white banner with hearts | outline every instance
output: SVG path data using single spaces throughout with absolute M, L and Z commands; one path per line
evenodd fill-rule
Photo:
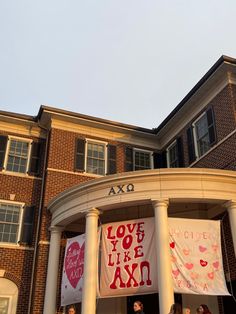
M 65 251 L 64 264 L 63 269 L 61 289 L 61 306 L 77 303 L 81 302 L 82 298 L 83 277 L 84 265 L 84 258 L 85 238 L 85 234 L 83 234 L 73 238 L 67 239 L 67 243 Z
M 172 218 L 168 218 L 170 237 L 170 247 L 172 270 L 172 274 L 174 285 L 174 291 L 180 293 L 210 295 L 229 295 L 225 282 L 222 258 L 220 234 L 220 221 Z

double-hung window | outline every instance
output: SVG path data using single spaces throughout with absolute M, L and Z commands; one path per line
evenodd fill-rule
M 26 174 L 28 170 L 29 166 L 29 159 L 31 147 L 31 141 L 29 140 L 22 139 L 13 137 L 9 137 L 6 152 L 5 163 L 4 167 L 6 171 L 14 172 L 19 173 Z
M 135 170 L 142 170 L 149 169 L 153 168 L 153 163 L 152 152 L 144 150 L 136 149 L 133 150 L 134 169 Z
M 0 170 L 10 173 L 34 175 L 38 175 L 40 174 L 42 155 L 42 141 L 34 141 L 30 139 L 23 138 L 12 136 L 0 135 Z
M 215 141 L 215 131 L 212 110 L 210 109 L 202 114 L 198 119 L 194 121 L 193 125 L 194 143 L 196 157 L 198 158 L 205 154 L 211 147 L 212 145 Z
M 135 148 L 130 147 L 126 147 L 125 152 L 125 171 L 132 171 L 139 170 L 152 169 L 153 167 L 153 152 L 151 151 Z
M 20 204 L 13 204 L 0 201 L 0 242 L 10 243 L 17 244 L 20 239 L 21 228 L 22 218 L 22 205 Z
M 174 168 L 179 167 L 178 152 L 177 142 L 175 140 L 167 149 L 167 166 L 170 168 Z
M 107 143 L 88 140 L 86 142 L 86 160 L 85 164 L 86 172 L 88 173 L 100 175 L 105 175 L 106 171 L 106 153 L 107 155 L 106 148 L 106 144 Z
M 180 137 L 179 137 L 169 145 L 166 150 L 167 163 L 167 167 L 171 168 L 184 167 L 184 163 L 183 148 L 182 138 Z
M 114 174 L 117 171 L 116 166 L 116 146 L 109 144 L 106 142 L 90 139 L 84 139 L 80 138 L 76 139 L 75 156 L 75 170 L 78 171 L 84 172 L 89 174 L 100 175 Z

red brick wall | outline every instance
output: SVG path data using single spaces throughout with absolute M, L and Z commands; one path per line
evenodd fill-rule
M 236 128 L 235 109 L 235 97 L 233 97 L 232 90 L 236 94 L 236 90 L 235 86 L 228 85 L 200 112 L 198 116 L 194 117 L 185 127 L 178 135 L 182 137 L 183 141 L 184 163 L 186 167 L 189 165 L 188 156 L 188 151 L 187 130 L 191 125 L 207 108 L 212 107 L 213 109 L 215 121 L 217 142 L 221 141 L 223 139 Z M 218 168 L 223 169 L 233 169 L 233 153 L 235 146 L 234 141 L 234 137 L 222 145 L 222 147 L 218 148 L 203 158 L 196 164 L 194 164 L 194 168 L 195 167 Z M 222 156 L 222 151 L 226 152 Z M 169 141 L 172 142 L 173 140 Z
M 4 277 L 9 279 L 13 281 L 18 287 L 19 293 L 18 297 L 17 314 L 27 313 L 29 293 L 30 287 L 30 283 L 32 268 L 33 255 L 33 251 L 17 249 L 0 248 L 0 269 L 5 269 L 6 273 Z
M 39 178 L 16 175 L 9 173 L 5 174 L 0 170 L 0 199 L 5 200 L 10 202 L 10 193 L 15 195 L 14 201 L 25 203 L 26 206 L 35 206 L 34 232 L 32 248 L 35 244 L 35 236 L 38 213 L 42 183 L 40 176 L 42 176 L 44 152 L 45 150 L 45 141 L 34 137 L 29 137 L 24 135 L 11 133 L 7 133 L 4 131 L 0 131 L 0 135 L 10 135 L 30 139 L 34 141 L 39 141 L 43 144 L 41 158 L 41 172 Z M 5 277 L 14 282 L 19 287 L 19 292 L 17 310 L 17 314 L 27 313 L 29 298 L 30 284 L 31 282 L 34 250 L 0 247 L 0 269 L 5 269 Z

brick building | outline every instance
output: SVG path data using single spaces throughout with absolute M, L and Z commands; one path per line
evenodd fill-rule
M 85 232 L 90 243 L 94 241 L 91 225 L 97 225 L 98 217 L 101 223 L 126 220 L 138 217 L 153 217 L 156 222 L 156 229 L 166 233 L 166 217 L 177 217 L 203 219 L 218 219 L 222 221 L 223 238 L 222 242 L 225 274 L 231 294 L 236 292 L 236 155 L 236 59 L 222 56 L 161 124 L 158 128 L 148 129 L 92 117 L 45 106 L 41 106 L 36 117 L 0 111 L 0 293 L 0 313 L 42 313 L 49 314 L 64 311 L 60 306 L 60 283 L 65 243 L 66 238 Z M 89 284 L 88 278 L 94 274 L 85 272 L 85 290 L 86 300 L 82 306 L 82 313 L 90 314 L 99 313 L 117 314 L 130 312 L 131 297 L 103 299 L 96 303 L 96 287 Z M 159 257 L 160 270 L 158 275 L 159 295 L 149 295 L 143 296 L 146 314 L 150 313 L 154 306 L 162 313 L 167 313 L 173 300 L 173 292 L 170 286 L 166 269 L 165 253 Z M 184 295 L 174 295 L 178 301 L 185 305 L 192 304 L 192 311 L 199 303 L 207 303 L 214 313 L 232 313 L 236 311 L 236 306 L 232 297 L 223 297 Z M 135 186 L 135 193 L 116 193 L 109 196 L 107 192 L 111 187 L 125 186 L 131 183 Z M 91 268 L 94 272 L 94 261 L 90 260 Z M 164 243 L 160 240 L 158 245 L 164 249 Z

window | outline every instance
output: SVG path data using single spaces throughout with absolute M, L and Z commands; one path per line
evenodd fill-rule
M 99 175 L 105 175 L 106 171 L 105 165 L 106 157 L 106 145 L 105 143 L 99 142 L 87 141 L 86 158 L 86 172 Z
M 80 139 L 76 139 L 75 156 L 75 170 L 92 174 L 99 175 L 113 174 L 116 173 L 116 146 L 109 144 L 105 142 L 88 139 L 84 139 L 78 138 Z
M 135 148 L 130 147 L 126 147 L 125 152 L 125 171 L 132 171 L 139 170 L 152 169 L 153 167 L 153 152 L 151 151 L 143 150 Z
M 0 135 L 0 170 L 22 174 L 39 175 L 41 166 L 40 162 L 43 156 L 42 151 L 42 147 L 41 142 L 36 142 L 29 139 L 25 139 L 11 136 Z
M 30 146 L 30 142 L 28 141 L 24 141 L 14 138 L 9 138 L 9 141 L 7 151 L 7 155 L 5 169 L 8 171 L 16 172 L 21 173 L 25 173 L 27 172 L 29 156 Z
M 17 304 L 18 298 L 18 292 L 19 292 L 18 288 L 15 283 L 5 278 L 0 278 L 0 313 L 3 314 L 10 314 L 16 313 Z
M 17 244 L 20 239 L 20 229 L 22 217 L 22 205 L 18 205 L 2 202 L 0 204 L 0 242 L 13 243 Z
M 3 314 L 8 314 L 9 304 L 10 298 L 8 297 L 1 297 L 0 295 L 0 313 Z
M 182 139 L 183 138 L 179 137 L 177 139 L 168 146 L 166 150 L 167 158 L 167 167 L 171 168 L 182 167 L 184 166 L 183 149 L 182 143 Z
M 212 145 L 215 141 L 215 131 L 212 108 L 203 113 L 193 124 L 193 132 L 194 142 L 195 154 L 197 158 L 198 158 L 205 154 L 212 146 Z
M 169 168 L 175 168 L 179 166 L 178 159 L 178 152 L 177 145 L 176 141 L 170 145 L 167 149 L 167 164 Z
M 134 170 L 142 170 L 149 169 L 153 168 L 152 161 L 152 152 L 148 151 L 144 151 L 136 149 L 135 148 L 133 152 L 134 156 Z

